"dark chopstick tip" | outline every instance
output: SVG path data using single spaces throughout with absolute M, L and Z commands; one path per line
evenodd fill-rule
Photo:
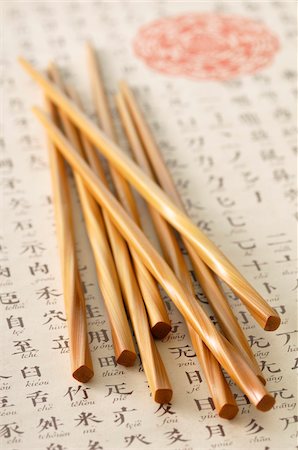
M 235 404 L 226 403 L 226 404 L 222 406 L 222 408 L 218 411 L 218 415 L 222 418 L 230 420 L 234 418 L 237 414 L 239 410 L 238 406 Z
M 117 359 L 117 364 L 119 364 L 128 367 L 133 366 L 135 362 L 136 358 L 136 353 L 129 350 L 123 350 Z
M 273 396 L 269 394 L 265 394 L 256 406 L 257 409 L 264 412 L 268 411 L 274 406 L 275 402 L 275 400 Z
M 273 316 L 269 316 L 267 320 L 265 325 L 264 330 L 269 331 L 275 331 L 279 326 L 281 322 L 281 320 L 279 316 L 277 315 L 271 315 Z
M 154 398 L 155 402 L 162 404 L 166 404 L 170 402 L 172 398 L 173 393 L 172 389 L 164 388 L 159 388 L 161 389 L 157 389 L 154 394 Z
M 78 381 L 84 383 L 88 382 L 94 375 L 94 374 L 93 370 L 89 367 L 85 365 L 82 365 L 73 372 L 73 377 Z
M 151 329 L 151 331 L 154 337 L 158 339 L 162 339 L 166 337 L 171 330 L 171 326 L 169 323 L 165 322 L 157 322 Z

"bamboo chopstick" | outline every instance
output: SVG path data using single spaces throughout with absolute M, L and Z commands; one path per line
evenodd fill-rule
M 170 222 L 173 227 L 188 239 L 205 263 L 230 286 L 248 308 L 254 311 L 254 317 L 265 330 L 274 330 L 280 325 L 280 318 L 275 310 L 269 306 L 256 290 L 252 287 L 224 255 L 191 221 L 147 175 L 115 144 L 97 127 L 90 120 L 87 116 L 52 83 L 24 59 L 20 57 L 19 61 L 23 67 L 44 90 L 54 103 L 62 109 L 71 119 L 75 124 L 79 128 L 118 171 L 122 176 L 132 184 L 147 201 L 155 207 L 164 218 Z
M 69 336 L 69 342 L 72 376 L 77 380 L 84 383 L 90 380 L 94 376 L 92 360 L 88 343 L 85 305 L 85 301 L 78 268 L 75 247 L 75 242 L 73 220 L 71 208 L 71 202 L 66 169 L 64 159 L 49 139 L 48 145 L 49 147 L 49 157 L 56 223 L 62 270 L 62 275 L 65 307 Z M 47 109 L 53 118 L 56 114 L 47 98 L 46 101 Z
M 136 159 L 139 164 L 144 160 L 144 151 L 150 163 L 142 167 L 151 176 L 155 175 L 159 183 L 175 203 L 179 207 L 185 211 L 182 201 L 177 191 L 170 173 L 167 168 L 146 122 L 138 106 L 133 93 L 125 82 L 121 82 L 120 87 L 121 93 L 117 97 L 117 103 L 126 131 L 129 140 Z M 265 384 L 266 382 L 258 365 L 253 353 L 239 324 L 231 309 L 229 304 L 214 275 L 200 258 L 193 248 L 190 242 L 182 236 L 183 242 L 190 256 L 198 280 L 208 300 L 214 311 L 220 325 L 225 335 L 228 339 L 240 352 L 245 358 L 261 381 Z
M 154 400 L 159 403 L 168 403 L 172 397 L 172 390 L 166 370 L 152 337 L 143 301 L 132 266 L 128 249 L 125 240 L 114 226 L 105 210 L 103 210 L 105 222 L 115 260 L 116 265 L 123 293 L 125 303 L 132 323 L 139 349 L 143 366 L 152 395 Z M 89 143 L 84 136 L 80 136 L 85 153 L 92 158 L 96 156 Z M 82 107 L 79 97 L 74 90 L 68 89 L 69 95 Z M 96 161 L 100 174 L 103 170 L 98 160 Z
M 231 418 L 235 416 L 238 410 L 235 400 L 227 383 L 222 373 L 218 363 L 209 350 L 202 342 L 196 333 L 192 332 L 195 343 L 197 338 L 202 343 L 195 347 L 200 349 L 200 354 L 207 374 L 208 382 L 213 392 L 216 390 L 215 386 L 222 388 L 218 394 L 214 400 L 215 405 L 218 412 L 221 417 Z M 108 101 L 106 96 L 102 78 L 94 49 L 88 44 L 87 49 L 90 75 L 92 80 L 93 92 L 93 97 L 96 105 L 99 120 L 103 129 L 110 138 L 117 143 L 117 139 L 110 110 L 108 105 Z M 127 201 L 122 202 L 124 207 L 128 204 L 126 208 L 139 227 L 141 223 L 138 216 L 138 211 L 134 201 L 133 196 L 129 196 Z M 111 167 L 111 173 L 115 183 L 118 194 L 125 192 L 127 185 L 126 181 Z M 131 251 L 136 268 L 137 274 L 140 269 L 148 272 L 140 262 L 138 257 L 132 247 Z M 151 302 L 151 297 L 145 302 L 150 318 Z M 161 221 L 165 221 L 152 208 L 152 214 L 156 213 L 156 215 Z M 143 280 L 139 278 L 139 284 L 142 288 Z M 152 278 L 155 287 L 156 285 L 155 280 Z M 168 226 L 165 222 L 165 227 L 168 228 Z M 172 244 L 167 241 L 168 244 Z M 201 349 L 202 346 L 205 348 Z
M 143 233 L 110 192 L 105 187 L 100 180 L 93 172 L 47 115 L 35 106 L 33 112 L 43 125 L 51 139 L 75 171 L 79 173 L 83 179 L 86 186 L 100 205 L 107 210 L 113 222 L 124 237 L 135 249 L 145 265 L 174 302 L 181 313 L 199 335 L 212 352 L 222 366 L 248 397 L 251 403 L 255 405 L 259 410 L 264 411 L 271 409 L 275 402 L 273 396 L 268 393 L 261 382 L 238 352 L 221 334 L 216 331 L 213 325 L 200 306 L 192 297 L 188 295 L 167 264 L 153 247 Z
M 217 411 L 220 417 L 231 419 L 237 414 L 238 408 L 230 388 L 221 370 L 219 363 L 194 330 L 186 322 L 191 339 L 194 348 L 201 366 L 205 374 L 206 380 Z M 165 258 L 168 263 L 187 290 L 190 296 L 194 296 L 194 291 L 187 266 L 176 239 L 174 232 L 164 219 L 149 205 L 148 209 L 151 215 L 156 232 Z M 153 177 L 151 168 L 145 155 L 145 151 L 138 137 L 122 94 L 116 95 L 116 103 L 121 120 L 136 161 L 140 166 L 149 176 Z
M 74 171 L 75 180 L 84 216 L 87 230 L 95 261 L 99 283 L 108 315 L 111 330 L 115 356 L 117 363 L 126 366 L 132 366 L 136 359 L 136 353 L 130 328 L 122 299 L 121 291 L 117 273 L 107 237 L 101 213 L 97 204 L 85 186 L 80 176 Z M 79 153 L 83 155 L 82 145 L 76 130 L 65 114 L 57 110 L 57 114 L 62 124 L 66 136 Z M 52 63 L 49 70 L 52 80 L 65 92 L 65 88 L 59 70 Z
M 130 250 L 134 264 L 138 283 L 141 291 L 148 315 L 152 332 L 155 337 L 162 339 L 168 334 L 171 328 L 169 317 L 162 299 L 157 285 L 153 277 L 140 260 L 134 249 L 130 246 Z M 111 114 L 99 66 L 95 52 L 91 45 L 87 43 L 87 56 L 93 94 L 93 98 L 96 106 L 97 113 L 102 129 L 113 142 L 117 143 L 117 136 L 115 131 Z M 126 210 L 141 229 L 141 223 L 137 206 L 129 185 L 125 179 L 110 165 L 110 172 L 120 201 Z
M 161 303 L 159 291 L 156 284 L 152 281 L 153 277 L 143 264 L 136 264 L 135 267 L 138 279 L 142 278 L 142 283 L 138 285 L 141 289 L 142 296 L 148 301 L 152 301 L 150 308 L 149 320 L 151 329 L 155 337 L 162 338 L 169 332 L 171 327 L 169 319 L 163 303 Z M 121 235 L 114 226 L 110 219 L 108 214 L 103 210 L 104 219 L 108 232 L 110 241 L 114 247 L 114 257 L 120 278 L 124 281 L 120 282 L 125 292 L 131 292 L 131 290 L 127 290 L 125 286 L 126 280 L 130 279 L 126 276 L 125 268 L 131 265 L 131 259 L 129 253 L 126 248 L 126 244 Z M 110 189 L 97 153 L 85 136 L 82 136 L 85 151 L 88 160 L 93 170 L 99 177 L 107 189 Z M 73 92 L 73 97 L 78 105 L 82 108 L 82 105 L 77 95 Z M 117 264 L 118 258 L 121 258 L 122 262 Z M 124 254 L 126 259 L 122 260 Z M 120 249 L 122 248 L 123 252 L 123 256 Z M 129 282 L 134 284 L 134 280 Z M 143 270 L 143 274 L 139 272 Z

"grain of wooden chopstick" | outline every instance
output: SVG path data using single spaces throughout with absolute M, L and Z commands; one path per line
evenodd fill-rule
M 188 323 L 186 323 L 191 339 L 194 348 L 200 364 L 204 372 L 208 387 L 216 409 L 220 417 L 231 419 L 237 414 L 238 408 L 235 399 L 216 359 L 197 334 Z M 149 205 L 148 208 L 165 258 L 168 263 L 189 293 L 193 298 L 195 294 L 189 272 L 175 235 L 169 224 Z M 151 177 L 153 177 L 153 173 L 146 156 L 145 151 L 140 141 L 131 118 L 126 104 L 122 95 L 118 94 L 116 97 L 116 103 L 121 120 L 136 161 L 145 172 Z
M 171 328 L 169 317 L 162 299 L 156 282 L 144 265 L 132 247 L 130 247 L 130 250 L 134 264 L 138 283 L 146 306 L 152 332 L 155 337 L 162 339 L 168 334 Z M 87 43 L 87 57 L 93 97 L 96 107 L 98 118 L 102 129 L 113 142 L 117 143 L 117 136 L 114 127 L 111 113 L 109 108 L 108 101 L 103 83 L 99 66 L 95 52 L 91 45 Z M 110 170 L 119 200 L 138 226 L 141 228 L 141 223 L 137 206 L 129 185 L 125 179 L 110 165 Z
M 33 112 L 47 131 L 48 135 L 74 170 L 80 174 L 89 190 L 100 205 L 107 210 L 113 222 L 124 237 L 135 249 L 147 268 L 168 294 L 184 317 L 190 324 L 209 348 L 222 366 L 247 396 L 252 404 L 262 411 L 270 410 L 275 402 L 273 396 L 269 394 L 261 382 L 235 348 L 219 333 L 215 329 L 213 325 L 198 303 L 189 296 L 168 265 L 150 243 L 146 237 L 111 193 L 105 187 L 99 179 L 60 131 L 49 117 L 38 108 L 34 107 Z
M 114 347 L 115 356 L 117 363 L 126 366 L 132 366 L 136 359 L 136 354 L 130 328 L 123 303 L 118 277 L 100 210 L 97 204 L 85 186 L 80 176 L 74 171 L 75 180 L 77 187 L 87 230 L 95 261 L 99 284 L 103 297 L 108 315 Z M 84 155 L 82 145 L 76 130 L 66 115 L 59 110 L 57 113 L 63 126 L 64 132 L 67 137 L 79 154 Z M 65 92 L 65 87 L 61 76 L 57 68 L 52 63 L 49 70 L 52 80 Z
M 159 403 L 168 403 L 172 397 L 172 388 L 164 365 L 151 334 L 146 311 L 143 302 L 141 294 L 134 272 L 126 242 L 110 220 L 105 210 L 103 210 L 106 225 L 121 285 L 126 306 L 132 323 L 139 349 L 143 366 L 152 395 L 154 400 Z M 102 168 L 93 148 L 84 136 L 80 136 L 84 150 L 91 164 L 103 179 L 105 184 L 107 184 Z M 68 89 L 73 100 L 82 108 L 82 105 L 76 91 Z
M 69 344 L 72 374 L 75 379 L 83 383 L 88 381 L 94 376 L 92 361 L 88 341 L 86 317 L 85 305 L 85 301 L 79 273 L 75 248 L 75 240 L 73 220 L 70 195 L 65 164 L 63 157 L 49 139 L 49 157 L 56 224 L 62 271 L 62 277 L 64 296 L 64 300 L 69 336 Z M 46 97 L 46 105 L 49 112 L 54 119 L 55 111 Z
M 52 83 L 23 58 L 19 58 L 19 61 L 27 72 L 43 89 L 51 100 L 69 116 L 74 123 L 109 161 L 126 180 L 130 182 L 147 201 L 154 206 L 165 219 L 178 231 L 189 240 L 202 259 L 217 275 L 225 281 L 250 309 L 255 311 L 255 318 L 264 329 L 271 331 L 276 329 L 280 324 L 280 318 L 276 311 L 268 305 L 260 295 L 245 279 L 240 273 L 224 255 L 191 221 L 169 198 L 157 184 L 153 181 L 114 143 L 70 100 Z
M 138 106 L 133 93 L 125 82 L 121 82 L 120 86 L 121 94 L 117 96 L 117 104 L 123 120 L 127 135 L 136 159 L 140 163 L 144 158 L 142 152 L 146 152 L 149 162 L 147 165 L 147 172 L 151 176 L 155 175 L 158 182 L 176 204 L 179 207 L 185 211 L 182 201 L 177 191 L 169 171 L 166 166 L 149 128 Z M 265 384 L 266 382 L 245 336 L 232 310 L 213 273 L 212 273 L 194 250 L 191 244 L 182 236 L 183 242 L 190 256 L 198 280 L 210 304 L 225 335 L 228 339 L 240 352 L 245 358 L 262 382 Z M 142 166 L 145 171 L 146 167 Z

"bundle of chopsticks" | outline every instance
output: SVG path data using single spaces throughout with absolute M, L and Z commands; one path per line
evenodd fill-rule
M 99 127 L 88 118 L 77 92 L 65 82 L 58 68 L 51 63 L 45 76 L 23 59 L 19 59 L 23 67 L 44 91 L 47 113 L 36 107 L 32 109 L 47 133 L 57 229 L 61 258 L 65 306 L 69 332 L 71 361 L 73 378 L 86 383 L 94 374 L 88 343 L 85 305 L 76 256 L 73 217 L 65 161 L 72 169 L 96 266 L 97 275 L 109 320 L 117 364 L 132 366 L 136 358 L 136 350 L 129 322 L 131 321 L 143 366 L 154 400 L 160 403 L 168 403 L 172 396 L 172 388 L 166 370 L 153 338 L 162 339 L 170 332 L 171 325 L 158 285 L 165 290 L 185 319 L 193 347 L 203 371 L 218 414 L 224 418 L 231 419 L 238 413 L 237 404 L 223 373 L 222 367 L 253 404 L 261 411 L 268 411 L 274 404 L 274 399 L 265 388 L 266 383 L 244 334 L 237 321 L 217 279 L 221 278 L 233 291 L 264 330 L 275 330 L 280 324 L 279 316 L 245 279 L 223 254 L 189 219 L 167 168 L 132 91 L 125 82 L 121 82 L 115 101 L 134 159 L 129 157 L 118 145 L 113 121 L 95 51 L 88 43 L 87 54 L 93 97 L 98 115 Z M 190 258 L 196 277 L 220 325 L 221 333 L 217 330 L 197 300 L 188 268 L 177 239 L 178 233 Z M 153 246 L 143 232 L 140 217 L 131 186 L 146 200 L 163 257 Z M 114 188 L 112 191 L 102 166 L 100 154 L 107 159 Z

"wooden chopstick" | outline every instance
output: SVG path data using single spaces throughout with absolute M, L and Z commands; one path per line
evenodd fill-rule
M 217 411 L 220 417 L 231 419 L 237 414 L 238 408 L 230 388 L 221 370 L 219 363 L 197 334 L 190 325 L 186 322 L 191 340 L 201 366 L 205 374 L 206 380 Z M 172 229 L 162 217 L 149 205 L 149 210 L 164 256 L 166 260 L 190 295 L 194 297 L 195 294 L 189 272 L 175 235 Z M 152 169 L 149 164 L 143 147 L 140 141 L 129 113 L 129 111 L 122 95 L 118 94 L 116 97 L 116 103 L 121 120 L 136 161 L 149 176 L 153 177 Z
M 275 330 L 280 324 L 280 318 L 276 311 L 268 305 L 260 295 L 245 279 L 240 273 L 224 255 L 191 221 L 169 198 L 157 184 L 153 181 L 113 142 L 84 114 L 78 108 L 67 96 L 23 58 L 19 58 L 19 62 L 27 72 L 43 89 L 51 100 L 69 116 L 74 123 L 109 161 L 126 180 L 130 182 L 147 201 L 154 206 L 165 219 L 178 231 L 189 240 L 204 262 L 221 278 L 227 283 L 250 310 L 254 312 L 254 317 L 265 330 Z
M 140 260 L 134 249 L 130 246 L 130 250 L 134 264 L 138 283 L 141 291 L 148 315 L 152 333 L 156 337 L 160 339 L 164 338 L 169 332 L 171 328 L 169 317 L 161 296 L 157 285 L 153 277 Z M 113 142 L 117 143 L 117 136 L 114 128 L 113 121 L 100 70 L 95 51 L 90 44 L 87 44 L 87 57 L 93 95 L 92 96 L 95 102 L 98 118 L 103 131 L 107 134 Z M 125 179 L 110 165 L 110 172 L 120 201 L 126 210 L 140 228 L 142 227 L 137 206 L 133 195 L 129 185 Z
M 123 293 L 125 303 L 132 323 L 139 349 L 143 366 L 152 395 L 154 400 L 159 403 L 168 403 L 172 397 L 172 388 L 164 365 L 154 342 L 148 322 L 147 314 L 144 306 L 142 297 L 132 266 L 129 252 L 125 241 L 122 236 L 114 226 L 105 210 L 103 210 L 103 214 L 119 277 Z M 106 184 L 105 176 L 101 165 L 94 150 L 85 137 L 80 135 L 82 145 L 89 161 L 101 176 Z M 82 105 L 78 94 L 72 89 L 68 89 L 69 94 L 76 103 L 82 108 Z
M 67 178 L 67 174 L 64 160 L 61 154 L 57 150 L 49 139 L 49 157 L 52 185 L 56 223 L 62 270 L 63 290 L 65 308 L 68 327 L 70 356 L 71 361 L 72 375 L 77 381 L 85 383 L 90 380 L 94 374 L 92 361 L 88 343 L 85 302 L 76 256 L 74 230 L 70 193 Z M 46 99 L 46 105 L 48 110 L 52 117 L 55 117 L 55 112 L 51 103 Z
M 155 175 L 159 183 L 175 203 L 179 207 L 185 211 L 182 201 L 177 191 L 171 175 L 166 166 L 149 128 L 138 106 L 132 91 L 125 82 L 121 82 L 120 86 L 121 94 L 117 96 L 117 105 L 123 121 L 125 129 L 137 162 L 143 161 L 143 152 L 145 151 L 149 161 L 149 165 L 141 167 L 151 176 Z M 210 304 L 225 335 L 228 339 L 240 352 L 245 358 L 261 381 L 265 384 L 265 380 L 244 334 L 231 308 L 214 275 L 197 254 L 188 240 L 181 236 L 184 244 L 190 256 L 198 280 Z M 137 141 L 139 137 L 141 142 Z
M 101 213 L 97 204 L 85 186 L 80 176 L 74 171 L 75 179 L 84 216 L 87 230 L 95 261 L 99 284 L 100 286 L 109 320 L 113 342 L 115 356 L 117 363 L 126 366 L 132 366 L 136 359 L 136 353 L 130 328 L 123 303 L 117 272 L 114 263 Z M 79 153 L 83 155 L 82 145 L 76 130 L 65 114 L 61 111 L 57 111 L 57 115 L 61 122 L 66 136 Z M 59 86 L 61 90 L 65 91 L 65 87 L 61 76 L 57 68 L 52 63 L 49 70 L 52 80 Z
M 213 386 L 224 386 L 226 389 L 222 389 L 214 399 L 214 403 L 218 412 L 221 417 L 231 418 L 235 416 L 238 410 L 235 400 L 227 383 L 221 371 L 218 363 L 210 351 L 202 342 L 196 333 L 192 332 L 194 340 L 198 339 L 204 348 L 200 353 L 202 358 L 206 355 L 203 363 L 206 369 L 207 377 L 210 373 L 208 380 L 213 392 L 217 389 Z M 117 139 L 113 123 L 112 117 L 104 87 L 99 67 L 94 49 L 88 44 L 87 50 L 89 66 L 89 70 L 92 82 L 93 90 L 93 96 L 96 105 L 98 117 L 102 128 L 113 141 L 117 143 Z M 126 210 L 140 227 L 141 222 L 138 216 L 138 211 L 134 201 L 133 196 L 129 196 L 127 201 L 122 202 L 124 207 L 129 203 Z M 115 183 L 118 194 L 121 200 L 120 194 L 126 191 L 127 182 L 111 167 L 111 173 Z M 136 269 L 136 274 L 140 270 L 146 270 L 133 249 L 131 247 L 131 251 Z M 161 221 L 164 221 L 152 207 L 152 214 L 156 214 Z M 138 278 L 139 284 L 142 291 L 143 279 Z M 150 318 L 150 304 L 145 301 Z M 169 248 L 171 248 L 171 242 L 167 241 L 165 245 L 169 244 Z M 168 225 L 165 222 L 165 227 L 169 229 Z M 156 287 L 155 281 L 152 279 Z M 146 282 L 145 286 L 149 286 Z
M 185 290 L 173 273 L 171 269 L 150 243 L 146 237 L 116 199 L 103 184 L 60 131 L 49 117 L 38 108 L 34 107 L 33 112 L 47 131 L 48 135 L 70 165 L 83 178 L 84 182 L 98 203 L 109 213 L 110 217 L 127 242 L 134 247 L 139 256 L 150 272 L 166 291 L 184 317 L 194 329 L 212 352 L 222 366 L 239 386 L 249 399 L 259 410 L 266 411 L 272 408 L 275 402 L 273 396 L 269 394 L 261 382 L 235 348 L 219 333 L 215 329 L 213 325 L 199 304 Z

